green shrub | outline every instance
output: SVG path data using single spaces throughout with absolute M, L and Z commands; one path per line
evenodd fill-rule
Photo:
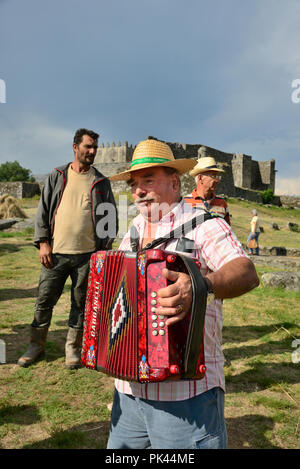
M 263 204 L 267 204 L 272 203 L 274 196 L 273 190 L 269 188 L 269 189 L 266 190 L 261 192 L 261 196 L 262 198 Z

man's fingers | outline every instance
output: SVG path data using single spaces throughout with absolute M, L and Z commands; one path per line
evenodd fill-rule
M 176 272 L 164 268 L 162 271 L 163 276 L 174 283 L 172 283 L 168 286 L 161 289 L 157 292 L 160 298 L 168 298 L 178 294 L 179 293 L 178 288 L 178 287 L 175 282 L 178 280 L 179 274 L 180 273 Z
M 162 271 L 163 276 L 171 282 L 168 286 L 158 290 L 158 295 L 157 299 L 158 303 L 156 310 L 156 314 L 165 316 L 166 324 L 171 325 L 183 319 L 189 311 L 192 298 L 191 283 L 189 275 L 181 272 L 172 271 L 164 268 Z
M 182 320 L 186 316 L 186 312 L 184 310 L 181 314 L 172 316 L 167 319 L 166 321 L 166 325 L 169 326 L 170 326 Z
M 158 297 L 158 302 L 160 306 L 165 307 L 175 307 L 181 303 L 181 295 L 177 293 L 177 289 L 176 292 L 176 294 L 170 294 L 170 290 L 166 291 L 169 293 L 165 294 L 165 296 L 161 296 L 160 293 Z
M 179 274 L 180 273 L 175 271 L 167 269 L 168 268 L 163 268 L 162 271 L 163 276 L 169 280 L 173 282 L 175 282 L 178 278 Z
M 181 320 L 186 316 L 186 312 L 183 307 L 183 305 L 177 305 L 176 307 L 172 308 L 157 308 L 156 310 L 156 314 L 160 316 L 160 320 L 164 315 L 164 319 L 163 319 L 168 326 L 172 325 Z
M 53 266 L 52 257 L 50 256 L 41 256 L 40 259 L 41 264 L 45 266 L 45 267 L 49 269 L 50 268 Z

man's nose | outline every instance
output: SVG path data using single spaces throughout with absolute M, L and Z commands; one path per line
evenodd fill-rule
M 90 148 L 89 149 L 89 154 L 94 155 L 96 155 L 97 149 L 96 147 L 92 147 Z
M 142 186 L 137 186 L 135 189 L 135 194 L 139 197 L 141 198 L 146 196 L 147 192 L 145 188 Z

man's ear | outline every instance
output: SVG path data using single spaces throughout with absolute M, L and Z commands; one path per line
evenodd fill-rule
M 77 149 L 77 147 L 76 143 L 73 143 L 72 148 L 73 146 L 73 148 L 74 153 Z
M 179 176 L 176 174 L 171 175 L 173 176 L 173 187 L 175 191 L 178 191 L 180 187 L 180 185 Z

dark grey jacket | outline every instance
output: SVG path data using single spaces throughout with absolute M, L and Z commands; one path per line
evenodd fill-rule
M 104 176 L 94 167 L 95 173 L 95 178 L 90 190 L 91 200 L 91 214 L 95 230 L 96 246 L 96 250 L 110 249 L 118 230 L 118 216 L 116 206 L 109 179 Z M 35 227 L 34 244 L 39 249 L 39 242 L 43 239 L 47 239 L 51 242 L 54 230 L 55 216 L 63 194 L 67 181 L 68 168 L 71 163 L 54 169 L 48 177 L 43 188 L 36 214 L 35 221 Z M 101 219 L 108 216 L 110 213 L 109 224 L 110 222 L 109 235 L 103 239 L 101 235 L 102 230 Z M 104 212 L 99 205 L 107 202 L 112 204 L 115 210 L 108 212 Z

